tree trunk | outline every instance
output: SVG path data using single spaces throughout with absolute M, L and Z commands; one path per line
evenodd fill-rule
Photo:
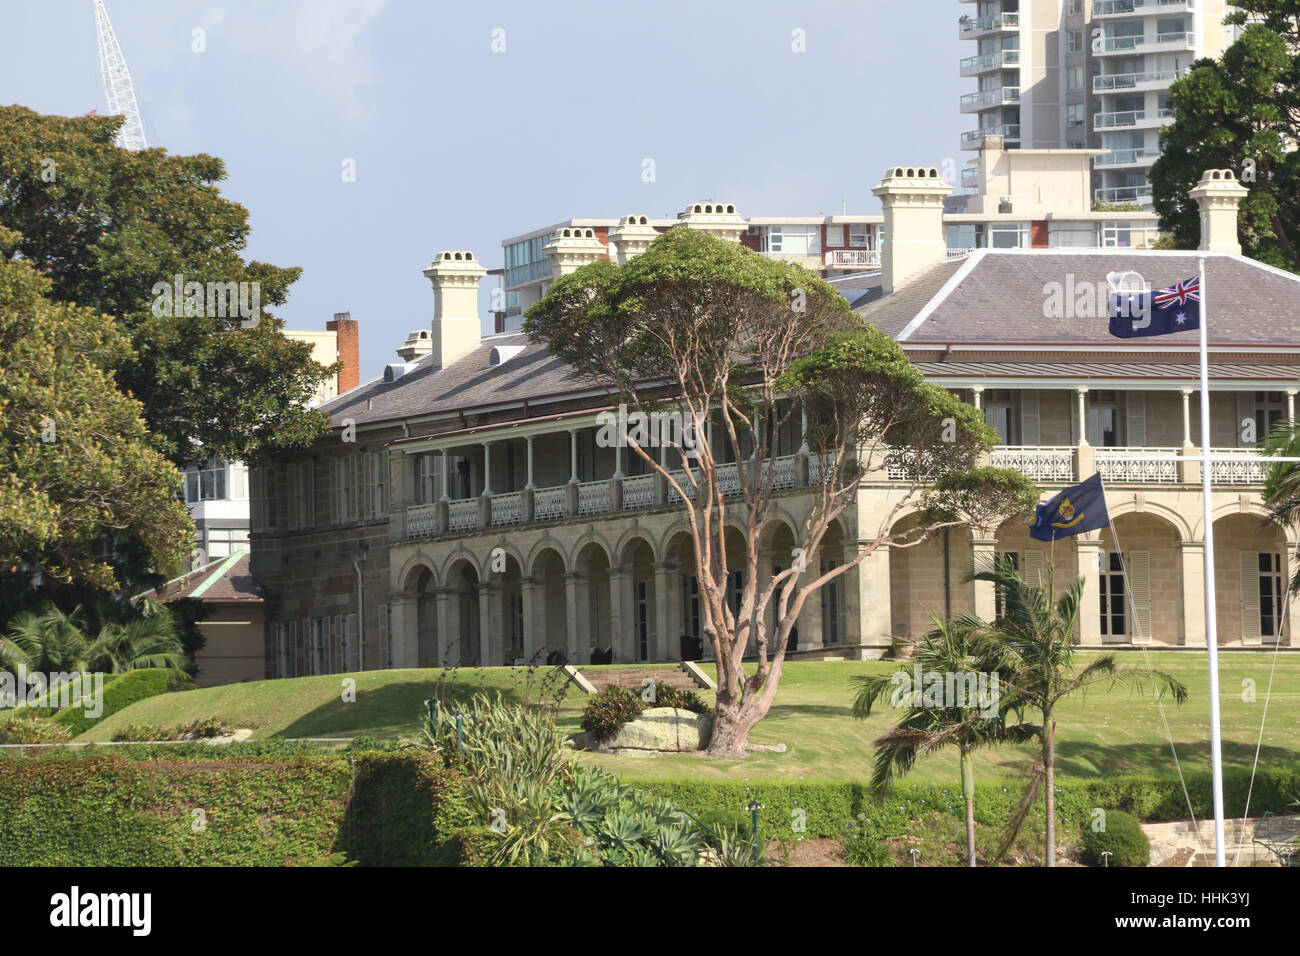
M 752 698 L 743 705 L 730 705 L 720 704 L 715 710 L 712 733 L 709 744 L 705 752 L 708 757 L 746 757 L 745 744 L 748 734 L 762 716 Z
M 1054 781 L 1054 738 L 1055 722 L 1050 719 L 1050 710 L 1045 715 L 1047 726 L 1047 732 L 1044 747 L 1046 832 L 1045 839 L 1045 866 L 1055 867 L 1055 804 Z
M 973 755 L 970 750 L 962 750 L 960 764 L 962 789 L 965 802 L 967 849 L 967 862 L 969 867 L 976 867 L 975 821 L 974 816 L 974 778 Z

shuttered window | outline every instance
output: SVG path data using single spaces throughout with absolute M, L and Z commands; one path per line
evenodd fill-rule
M 378 667 L 382 669 L 392 668 L 389 643 L 390 621 L 390 604 L 380 604 L 377 609 Z
M 1240 594 L 1241 640 L 1247 644 L 1259 644 L 1261 639 L 1261 620 L 1260 579 L 1259 565 L 1261 553 L 1243 550 L 1240 554 Z
M 1126 413 L 1127 445 L 1131 447 L 1144 447 L 1146 443 L 1146 395 L 1141 392 L 1127 392 L 1126 397 Z
M 1021 444 L 1028 446 L 1035 446 L 1041 444 L 1040 411 L 1040 393 L 1036 390 L 1021 390 L 1020 395 L 1021 425 Z
M 1150 553 L 1145 550 L 1133 550 L 1128 553 L 1126 561 L 1133 622 L 1132 640 L 1136 643 L 1148 643 L 1151 638 L 1150 591 Z

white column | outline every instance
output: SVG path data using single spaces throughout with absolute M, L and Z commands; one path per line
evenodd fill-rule
M 636 661 L 635 638 L 635 598 L 633 588 L 633 577 L 631 568 L 611 567 L 609 571 L 611 630 L 611 644 L 614 650 L 612 663 L 627 663 Z
M 577 572 L 566 572 L 564 576 L 566 609 L 566 651 L 571 665 L 577 666 L 582 663 L 581 650 L 579 646 L 580 636 L 578 624 L 578 612 L 579 590 L 581 586 L 582 576 Z
M 523 619 L 523 657 L 531 662 L 534 656 L 539 652 L 544 663 L 546 646 L 545 619 L 543 615 L 544 603 L 543 583 L 534 578 L 523 578 L 521 582 L 521 588 Z
M 654 566 L 655 604 L 655 628 L 646 659 L 651 662 L 674 660 L 679 652 L 678 642 L 681 630 L 680 599 L 680 578 L 676 565 L 669 562 L 658 562 Z
M 1100 587 L 1099 568 L 1101 552 L 1101 542 L 1097 540 L 1086 540 L 1081 536 L 1075 536 L 1075 541 L 1079 575 L 1084 581 L 1078 617 L 1080 630 L 1080 645 L 1085 646 L 1098 646 L 1102 644 L 1100 621 Z
M 1203 648 L 1207 646 L 1207 632 L 1205 624 L 1204 589 L 1204 541 L 1185 541 L 1180 543 L 1182 569 L 1183 645 Z
M 978 386 L 972 386 L 973 407 L 982 410 L 982 402 L 983 386 Z
M 445 501 L 449 498 L 449 460 L 448 449 L 441 449 L 441 499 Z
M 482 494 L 490 496 L 492 493 L 490 486 L 490 457 L 491 442 L 481 442 L 484 454 L 483 483 L 483 490 Z
M 615 470 L 612 477 L 616 479 L 621 479 L 624 477 L 623 468 L 623 460 L 624 450 L 623 437 L 620 433 L 616 441 L 615 448 Z
M 1297 391 L 1293 389 L 1285 391 L 1287 406 L 1287 418 L 1294 421 L 1295 415 L 1295 398 Z
M 1076 388 L 1077 394 L 1078 427 L 1079 445 L 1088 445 L 1086 431 L 1086 400 L 1089 389 L 1085 387 Z
M 571 472 L 570 483 L 578 483 L 578 453 L 577 430 L 570 428 L 571 462 Z
M 526 488 L 530 490 L 535 489 L 534 478 L 534 457 L 533 436 L 529 435 L 526 439 L 527 447 L 527 477 Z
M 805 408 L 801 408 L 800 412 L 801 430 L 801 444 L 798 451 L 805 455 L 809 453 L 809 447 L 807 441 L 808 422 Z
M 1188 388 L 1182 388 L 1180 392 L 1182 403 L 1183 431 L 1183 443 L 1186 447 L 1191 444 L 1190 415 L 1190 397 L 1193 391 Z
M 974 581 L 973 585 L 974 591 L 974 613 L 983 621 L 992 622 L 996 617 L 996 589 L 992 581 Z M 996 552 L 997 541 L 989 539 L 974 539 L 973 544 L 973 560 L 975 569 L 981 571 L 993 569 Z

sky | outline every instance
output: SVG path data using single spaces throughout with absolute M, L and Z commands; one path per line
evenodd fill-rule
M 870 188 L 896 163 L 961 167 L 960 134 L 974 121 L 958 112 L 958 98 L 974 84 L 958 76 L 958 60 L 971 52 L 958 38 L 956 20 L 967 9 L 954 0 L 794 2 L 704 0 L 507 2 L 411 0 L 248 0 L 224 4 L 183 0 L 105 0 L 133 78 L 149 144 L 176 153 L 220 156 L 229 172 L 221 192 L 250 210 L 248 257 L 305 270 L 278 314 L 291 329 L 322 329 L 335 312 L 348 311 L 360 323 L 362 382 L 379 375 L 411 330 L 430 326 L 433 292 L 422 271 L 442 249 L 470 249 L 489 268 L 502 266 L 501 240 L 573 217 L 675 216 L 689 203 L 706 199 L 734 203 L 742 215 L 797 216 L 879 212 Z M 5 7 L 0 44 L 0 100 L 63 116 L 108 111 L 99 68 L 92 0 L 1 1 Z M 486 325 L 489 278 L 480 297 Z

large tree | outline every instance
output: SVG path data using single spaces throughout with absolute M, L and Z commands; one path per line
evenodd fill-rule
M 631 427 L 617 437 L 681 497 L 690 529 L 704 630 L 718 667 L 717 705 L 710 755 L 742 755 L 749 731 L 768 711 L 776 695 L 791 631 L 806 601 L 822 587 L 855 569 L 882 547 L 916 545 L 941 529 L 968 523 L 962 503 L 977 501 L 984 524 L 996 513 L 1025 511 L 1037 493 L 1019 473 L 974 467 L 996 438 L 977 410 L 923 379 L 896 343 L 855 316 L 838 293 L 811 272 L 688 228 L 674 228 L 621 268 L 603 259 L 556 281 L 550 293 L 528 312 L 526 330 L 566 363 L 635 413 L 679 416 L 687 439 L 668 450 L 666 460 Z M 804 412 L 811 426 L 802 434 L 810 454 L 812 507 L 784 569 L 760 574 L 760 536 L 773 512 L 777 436 L 800 424 Z M 859 527 L 858 490 L 864 479 L 888 466 L 899 477 L 889 509 L 868 527 Z M 864 545 L 825 571 L 818 555 L 839 519 Z M 728 560 L 728 518 L 744 523 L 744 557 Z M 740 593 L 727 600 L 733 571 L 742 571 Z M 900 522 L 912 505 L 926 508 L 915 522 Z M 748 673 L 742 661 L 746 655 L 757 656 Z
M 245 260 L 242 255 L 250 231 L 247 209 L 222 197 L 216 185 L 226 176 L 222 161 L 209 155 L 169 156 L 162 148 L 133 152 L 117 148 L 112 141 L 122 117 L 48 117 L 18 106 L 0 108 L 0 226 L 16 230 L 20 239 L 5 250 L 6 258 L 27 260 L 51 281 L 50 297 L 112 316 L 131 344 L 115 370 L 119 387 L 143 403 L 147 426 L 173 462 L 182 465 L 212 456 L 228 458 L 252 457 L 266 449 L 306 444 L 325 428 L 324 416 L 305 407 L 328 370 L 311 359 L 311 346 L 284 338 L 281 321 L 264 312 L 252 317 L 189 313 L 176 302 L 169 311 L 153 287 L 173 282 L 256 283 L 262 307 L 282 305 L 301 270 Z
M 18 236 L 0 226 L 0 589 L 0 612 L 22 602 L 15 596 L 32 590 L 36 583 L 117 590 L 124 559 L 137 558 L 147 569 L 163 574 L 177 573 L 189 551 L 194 529 L 183 504 L 174 497 L 181 478 L 175 467 L 154 448 L 142 419 L 140 403 L 120 393 L 111 370 L 129 359 L 131 346 L 110 318 L 90 310 L 47 299 L 51 281 L 37 273 L 30 262 L 8 258 Z
M 1247 0 L 1237 5 L 1265 19 L 1249 25 L 1218 61 L 1205 59 L 1195 62 L 1187 75 L 1172 84 L 1170 102 L 1175 120 L 1160 131 L 1162 154 L 1151 169 L 1154 203 L 1162 231 L 1170 234 L 1174 248 L 1196 249 L 1200 238 L 1199 210 L 1189 195 L 1206 169 L 1231 168 L 1250 192 L 1241 204 L 1237 225 L 1244 254 L 1287 270 L 1300 271 L 1300 154 L 1295 151 L 1300 131 L 1300 7 L 1295 0 Z

